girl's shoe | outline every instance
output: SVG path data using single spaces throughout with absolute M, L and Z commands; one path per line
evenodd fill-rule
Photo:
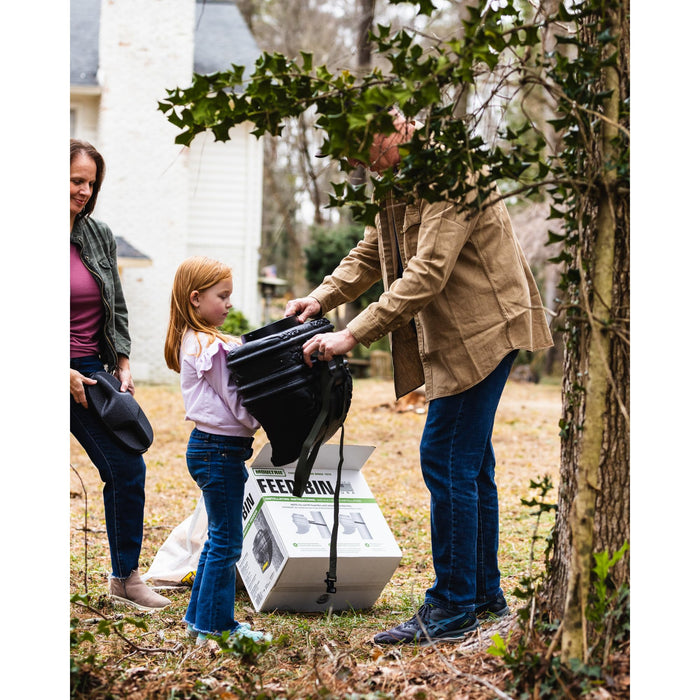
M 271 641 L 271 635 L 261 632 L 263 631 L 252 630 L 248 623 L 240 623 L 231 636 L 247 637 L 257 642 L 262 640 Z
M 198 637 L 198 633 L 191 624 L 187 623 L 186 628 L 186 633 L 188 637 L 192 638 L 196 638 Z
M 244 637 L 249 638 L 257 642 L 265 640 L 266 641 L 271 641 L 271 635 L 255 630 L 251 630 L 249 623 L 242 623 L 229 635 L 228 639 L 232 639 L 236 637 Z M 209 635 L 202 633 L 198 633 L 196 642 L 197 646 L 203 646 L 209 641 L 215 641 L 220 639 L 220 635 Z

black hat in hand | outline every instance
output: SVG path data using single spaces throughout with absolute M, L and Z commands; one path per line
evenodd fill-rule
M 143 453 L 151 446 L 153 439 L 153 431 L 149 421 L 140 406 L 129 392 L 120 392 L 121 383 L 115 376 L 104 371 L 98 371 L 89 376 L 98 382 L 93 385 L 84 384 L 89 408 L 94 411 L 105 427 L 119 444 L 126 450 L 139 454 Z

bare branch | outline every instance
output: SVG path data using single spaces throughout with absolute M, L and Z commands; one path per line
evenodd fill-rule
M 142 647 L 136 644 L 129 639 L 115 626 L 110 629 L 121 639 L 125 642 L 135 651 L 142 653 L 173 653 L 180 650 L 181 646 L 179 642 L 172 648 L 164 647 Z M 110 618 L 106 616 L 100 611 L 87 603 L 80 601 L 72 601 L 72 604 L 84 608 L 97 615 L 105 621 L 112 622 Z
M 87 595 L 88 589 L 88 580 L 87 576 L 88 564 L 88 536 L 87 538 L 88 529 L 87 525 L 88 519 L 88 497 L 87 490 L 80 474 L 76 468 L 70 463 L 70 468 L 74 471 L 78 478 L 82 487 L 84 496 L 84 525 L 83 529 L 84 533 L 84 590 Z

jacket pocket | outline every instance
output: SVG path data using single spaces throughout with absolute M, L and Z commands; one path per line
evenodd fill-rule
M 98 260 L 98 265 L 104 270 L 111 270 L 115 265 L 115 260 L 110 257 L 105 257 L 107 258 L 102 258 Z
M 404 216 L 403 229 L 404 249 L 407 262 L 416 254 L 418 243 L 418 235 L 420 230 L 421 216 L 419 208 L 414 205 L 407 205 Z
M 418 207 L 414 204 L 408 204 L 406 207 L 404 217 L 404 231 L 407 231 L 409 227 L 416 226 L 420 224 L 421 218 L 420 211 Z

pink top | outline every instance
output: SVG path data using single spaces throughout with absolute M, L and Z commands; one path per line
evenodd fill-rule
M 206 345 L 209 339 L 204 333 L 197 333 L 190 329 L 184 335 L 180 353 L 180 363 L 181 387 L 186 413 L 185 419 L 194 421 L 196 428 L 205 432 L 219 435 L 251 437 L 260 426 L 257 420 L 244 408 L 236 387 L 231 380 L 230 372 L 226 364 L 226 356 L 235 345 L 234 341 L 228 344 L 217 339 L 210 345 Z
M 71 243 L 70 248 L 70 357 L 73 358 L 99 354 L 99 338 L 103 323 L 104 312 L 99 285 L 85 266 L 80 257 L 77 247 Z

